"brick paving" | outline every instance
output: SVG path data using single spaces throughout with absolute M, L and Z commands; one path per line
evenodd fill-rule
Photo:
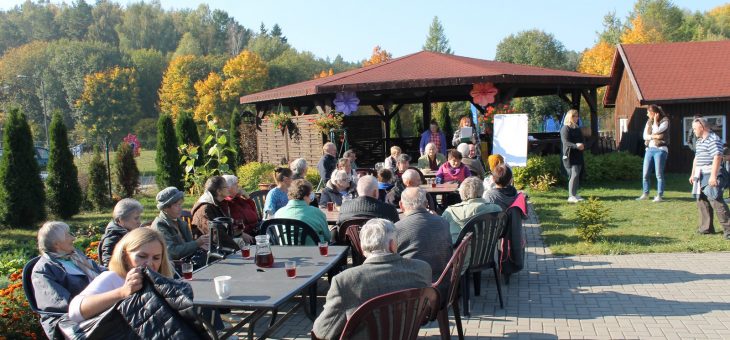
M 505 309 L 499 308 L 492 271 L 484 273 L 481 296 L 471 298 L 472 316 L 462 320 L 467 339 L 507 338 L 518 339 L 730 339 L 730 296 L 722 291 L 730 285 L 730 253 L 689 253 L 601 256 L 553 256 L 541 240 L 538 218 L 530 206 L 530 215 L 524 226 L 528 242 L 526 268 L 512 277 L 509 285 L 503 286 Z M 299 310 L 272 338 L 295 339 L 309 339 L 312 322 Z M 421 338 L 439 338 L 438 324 L 434 322 L 421 329 Z M 323 279 L 320 308 L 328 285 Z M 456 331 L 451 316 L 452 335 L 456 338 Z M 259 324 L 261 329 L 265 325 L 263 319 Z

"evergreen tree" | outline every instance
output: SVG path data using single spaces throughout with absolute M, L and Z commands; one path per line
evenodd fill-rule
M 157 172 L 156 173 L 156 182 L 160 190 L 169 186 L 173 186 L 179 189 L 183 189 L 183 172 L 180 163 L 180 155 L 176 143 L 176 139 L 172 119 L 168 114 L 162 114 L 159 119 L 157 125 L 157 136 L 156 159 Z
M 4 150 L 0 164 L 0 221 L 2 225 L 16 228 L 32 226 L 46 218 L 44 185 L 40 177 L 40 171 L 35 156 L 35 151 L 30 129 L 25 116 L 18 108 L 10 110 L 6 116 L 3 145 Z
M 230 121 L 231 121 L 229 132 L 229 144 L 231 148 L 235 151 L 235 155 L 233 157 L 234 162 L 232 164 L 229 160 L 232 169 L 236 169 L 244 163 L 242 146 L 241 145 L 241 132 L 240 130 L 242 121 L 241 116 L 236 106 L 232 112 Z
M 109 206 L 111 202 L 109 201 L 108 192 L 108 181 L 107 168 L 98 147 L 95 147 L 93 156 L 89 164 L 88 174 L 89 178 L 87 193 L 87 199 L 96 211 L 100 211 Z
M 422 48 L 423 50 L 448 54 L 454 54 L 449 45 L 449 41 L 446 37 L 444 32 L 444 28 L 436 15 L 431 24 L 429 29 L 429 33 L 426 41 Z
M 180 145 L 190 145 L 190 144 L 201 147 L 198 150 L 198 158 L 195 164 L 197 166 L 203 165 L 204 159 L 204 154 L 202 149 L 202 144 L 198 129 L 190 111 L 182 111 L 175 125 L 175 133 L 178 147 Z
M 454 130 L 451 119 L 450 115 L 450 111 L 448 103 L 439 103 L 436 110 L 434 110 L 435 112 L 434 118 L 437 122 L 446 139 L 447 149 L 450 148 Z
M 400 113 L 396 113 L 392 118 L 390 124 L 390 134 L 391 138 L 398 138 L 403 137 L 401 120 Z
M 80 186 L 78 180 L 78 172 L 74 162 L 73 156 L 69 148 L 67 129 L 64 123 L 60 111 L 56 111 L 53 115 L 49 131 L 50 145 L 48 167 L 48 177 L 46 181 L 48 200 L 48 207 L 51 213 L 63 219 L 68 219 L 79 212 L 83 198 Z
M 133 150 L 128 143 L 123 142 L 119 146 L 115 156 L 116 189 L 122 198 L 132 197 L 139 186 L 139 181 L 140 175 L 134 156 Z

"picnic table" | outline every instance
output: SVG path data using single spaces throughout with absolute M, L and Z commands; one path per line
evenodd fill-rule
M 426 193 L 435 195 L 442 194 L 457 193 L 459 184 L 455 183 L 443 183 L 441 184 L 437 184 L 434 186 L 427 184 L 420 185 L 419 187 L 426 191 Z
M 317 246 L 271 246 L 276 264 L 271 268 L 260 268 L 254 264 L 255 249 L 251 250 L 251 259 L 245 259 L 238 253 L 200 269 L 193 274 L 193 279 L 188 281 L 192 287 L 194 294 L 194 302 L 195 306 L 222 309 L 227 308 L 253 311 L 233 327 L 220 334 L 219 338 L 226 339 L 248 324 L 248 339 L 254 339 L 254 330 L 257 322 L 270 311 L 276 314 L 283 305 L 293 297 L 308 288 L 316 286 L 317 280 L 347 256 L 347 246 L 329 246 L 329 256 L 321 256 Z M 282 315 L 277 315 L 276 321 L 258 338 L 263 340 L 274 333 L 296 310 L 304 305 L 304 299 L 300 299 L 293 307 Z M 216 295 L 213 278 L 225 275 L 231 276 L 231 293 L 229 298 L 222 300 Z M 297 261 L 297 276 L 293 279 L 286 276 L 284 265 L 285 261 Z M 312 316 L 316 316 L 316 303 L 310 306 Z
M 335 225 L 338 220 L 339 216 L 339 207 L 336 206 L 334 210 L 333 211 L 329 211 L 325 208 L 320 208 L 320 209 L 326 216 L 327 221 L 328 225 Z M 399 207 L 395 209 L 398 211 L 399 215 L 402 215 L 402 212 Z

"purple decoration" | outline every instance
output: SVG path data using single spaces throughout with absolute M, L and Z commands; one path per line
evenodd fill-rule
M 350 115 L 352 112 L 357 111 L 360 100 L 357 97 L 355 92 L 338 92 L 334 101 L 335 107 L 335 111 L 341 112 L 345 115 Z

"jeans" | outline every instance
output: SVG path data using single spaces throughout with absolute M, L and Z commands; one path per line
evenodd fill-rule
M 569 196 L 577 196 L 577 191 L 579 183 L 579 178 L 582 166 L 580 165 L 571 165 L 570 170 L 569 168 L 570 176 L 568 188 L 569 192 Z
M 643 165 L 643 193 L 648 195 L 650 190 L 651 182 L 650 174 L 652 166 L 654 167 L 655 175 L 657 179 L 657 188 L 658 196 L 663 196 L 664 190 L 664 180 L 663 176 L 666 162 L 669 153 L 658 148 L 647 148 L 645 153 Z

